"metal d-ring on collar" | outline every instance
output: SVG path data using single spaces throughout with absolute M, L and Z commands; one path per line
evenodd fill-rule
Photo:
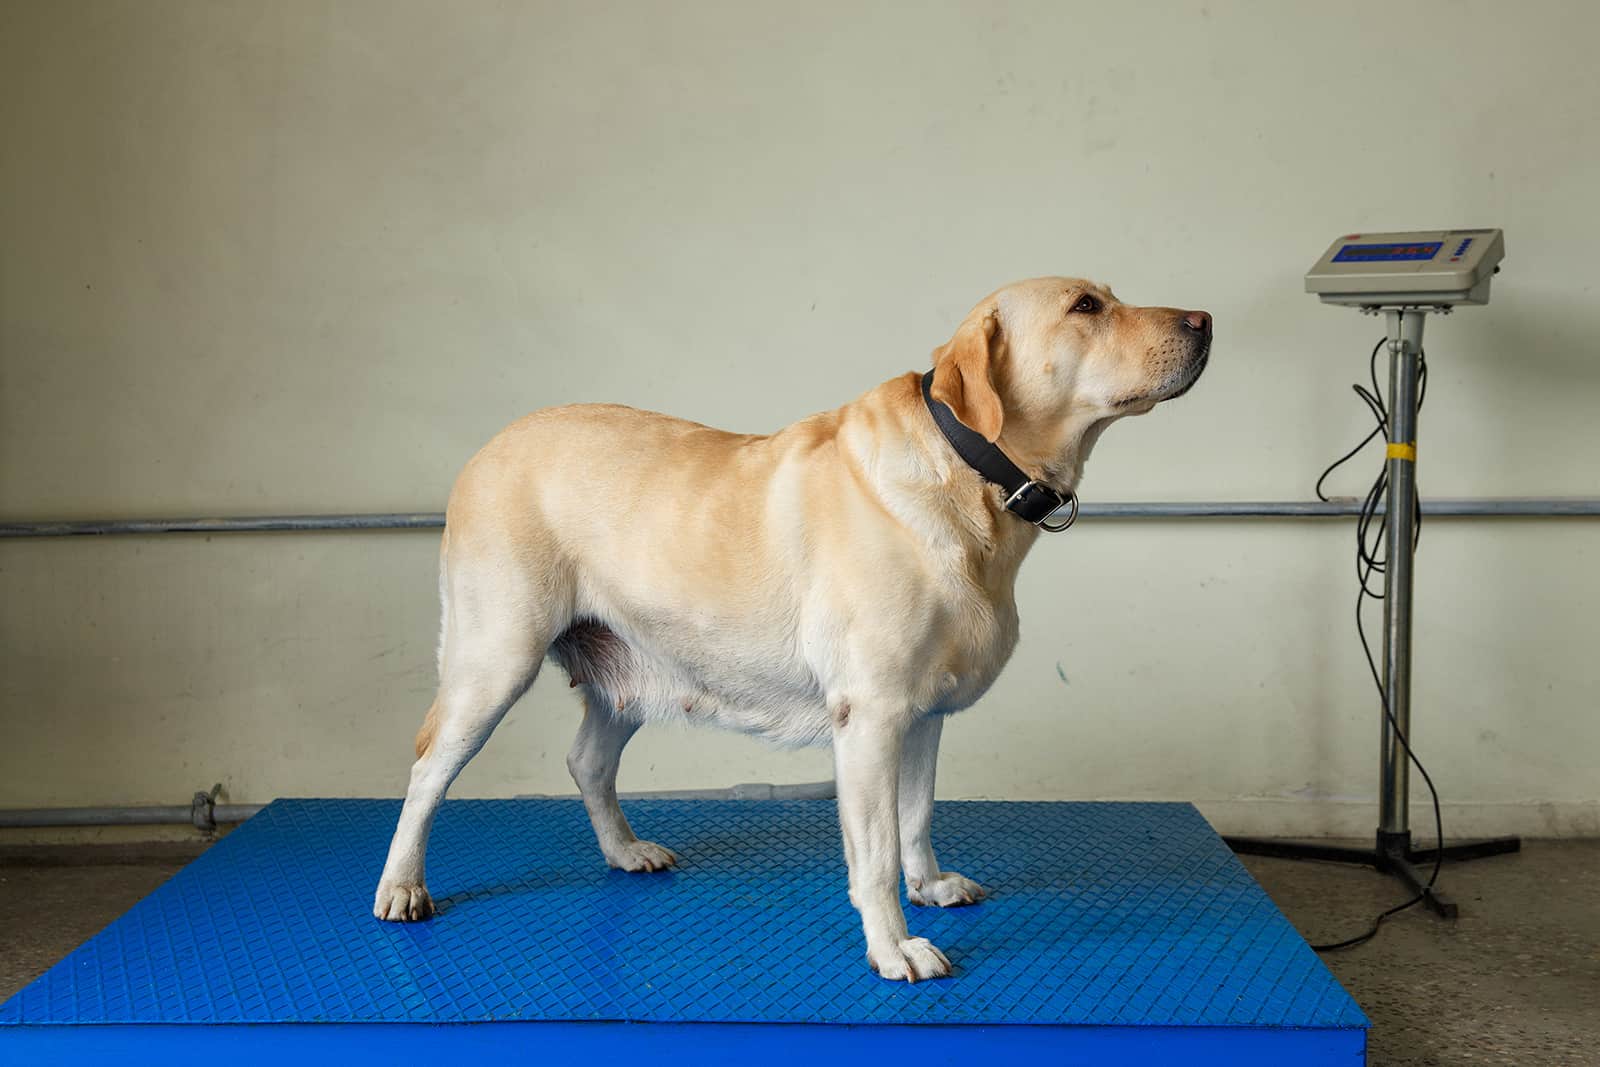
M 1028 520 L 1047 532 L 1063 532 L 1074 524 L 1078 515 L 1079 503 L 1074 491 L 1069 491 L 1064 495 L 1050 487 L 1031 480 L 1014 494 L 1005 504 L 1006 509 L 1027 518 L 1011 506 L 1011 500 L 1026 490 L 1046 492 L 1053 495 L 1060 502 L 1041 518 Z M 1048 520 L 1064 508 L 1068 509 L 1064 520 L 1054 524 Z
M 942 434 L 961 458 L 986 480 L 1000 487 L 1005 495 L 1004 509 L 1048 532 L 1061 532 L 1072 526 L 1078 516 L 1078 501 L 1074 491 L 1063 493 L 1044 483 L 1031 478 L 1014 463 L 993 443 L 960 422 L 948 406 L 931 396 L 933 373 L 931 369 L 922 378 L 921 388 L 924 402 Z M 1065 520 L 1053 523 L 1048 521 L 1064 508 L 1068 509 Z

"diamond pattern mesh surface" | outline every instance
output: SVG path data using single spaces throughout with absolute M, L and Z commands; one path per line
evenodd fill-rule
M 671 874 L 627 874 L 606 869 L 577 800 L 450 801 L 439 813 L 430 850 L 429 883 L 441 911 L 430 923 L 398 925 L 373 920 L 369 908 L 399 802 L 372 800 L 281 800 L 233 833 L 0 1009 L 0 1023 L 466 1022 L 500 1020 L 626 1020 L 718 1022 L 1013 1024 L 1351 1028 L 1367 1025 L 1357 1007 L 1198 814 L 1185 804 L 954 802 L 939 804 L 933 829 L 941 864 L 983 882 L 995 895 L 978 906 L 947 910 L 907 907 L 912 932 L 931 938 L 957 965 L 955 978 L 911 986 L 878 980 L 865 966 L 858 919 L 850 906 L 832 802 L 638 801 L 624 805 L 638 834 L 676 849 L 683 865 Z

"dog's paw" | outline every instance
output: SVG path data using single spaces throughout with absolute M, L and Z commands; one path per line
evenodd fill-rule
M 915 937 L 894 943 L 885 951 L 875 952 L 869 948 L 868 961 L 875 973 L 884 979 L 914 983 L 920 980 L 947 977 L 952 974 L 952 966 L 943 953 L 925 938 Z
M 679 859 L 671 850 L 649 841 L 637 840 L 606 848 L 605 857 L 611 867 L 630 872 L 653 872 L 666 870 L 676 865 Z
M 380 885 L 376 893 L 373 911 L 375 917 L 382 920 L 397 922 L 412 922 L 430 919 L 435 913 L 435 906 L 426 887 L 420 884 L 385 884 Z
M 975 904 L 989 894 L 981 885 L 955 872 L 941 872 L 934 878 L 907 883 L 907 896 L 911 903 L 921 906 L 953 907 Z

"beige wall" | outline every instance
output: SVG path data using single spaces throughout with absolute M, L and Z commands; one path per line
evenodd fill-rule
M 490 433 L 524 410 L 572 400 L 620 400 L 742 430 L 769 429 L 923 364 L 974 299 L 1009 278 L 1047 272 L 1090 273 L 1134 300 L 1208 307 L 1219 321 L 1213 368 L 1188 399 L 1109 434 L 1083 488 L 1088 499 L 1305 499 L 1318 470 L 1366 428 L 1347 384 L 1360 376 L 1377 324 L 1303 295 L 1299 275 L 1335 233 L 1386 227 L 1503 225 L 1511 251 L 1492 306 L 1429 323 L 1432 382 L 1423 423 L 1422 489 L 1435 497 L 1597 493 L 1595 248 L 1600 246 L 1600 77 L 1589 53 L 1600 22 L 1592 5 L 1457 3 L 1123 5 L 35 3 L 0 12 L 0 513 L 15 518 L 439 509 L 455 470 Z M 237 802 L 291 794 L 398 794 L 432 681 L 434 533 L 139 538 L 0 543 L 0 806 L 172 802 L 219 778 Z M 1022 647 L 994 692 L 949 730 L 940 788 L 948 796 L 1188 798 L 1234 830 L 1364 832 L 1372 823 L 1377 713 L 1351 625 L 1350 530 L 1340 523 L 1097 523 L 1041 544 L 1024 571 Z M 1600 529 L 1591 522 L 1431 522 L 1425 529 L 1419 576 L 1416 733 L 1459 831 L 1600 832 L 1596 648 Z M 740 738 L 663 730 L 638 739 L 623 768 L 625 789 L 826 777 L 826 753 L 775 753 Z M 577 706 L 549 671 L 463 777 L 458 795 L 567 791 L 563 754 Z M 1372 457 L 1337 488 L 1364 487 Z

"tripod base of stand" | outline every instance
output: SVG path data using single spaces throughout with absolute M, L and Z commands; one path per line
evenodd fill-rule
M 1450 919 L 1457 917 L 1458 907 L 1449 897 L 1427 885 L 1427 870 L 1442 851 L 1438 848 L 1412 848 L 1410 832 L 1388 833 L 1378 830 L 1374 847 L 1370 849 L 1351 848 L 1319 844 L 1224 836 L 1223 840 L 1237 854 L 1304 860 L 1316 860 L 1364 865 L 1400 879 L 1414 895 L 1420 893 L 1424 904 L 1439 917 Z M 1464 861 L 1520 851 L 1521 837 L 1502 837 L 1445 846 L 1442 850 L 1444 861 Z

